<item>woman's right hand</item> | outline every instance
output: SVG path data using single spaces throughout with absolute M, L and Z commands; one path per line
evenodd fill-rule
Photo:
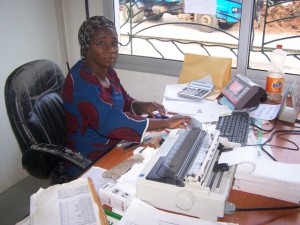
M 179 115 L 175 115 L 167 119 L 149 119 L 149 125 L 147 131 L 151 131 L 161 129 L 169 129 L 182 128 L 186 128 L 187 124 L 190 122 L 191 118 L 190 116 Z
M 176 115 L 175 115 L 165 120 L 168 120 L 169 124 L 167 128 L 171 129 L 178 128 L 186 128 L 187 124 L 190 122 L 191 118 L 190 116 Z

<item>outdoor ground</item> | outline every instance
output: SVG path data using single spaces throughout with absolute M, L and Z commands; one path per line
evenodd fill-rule
M 267 22 L 269 21 L 291 16 L 298 16 L 297 18 L 282 20 L 273 23 L 269 23 L 267 26 L 267 32 L 272 31 L 277 33 L 283 32 L 300 33 L 300 2 L 291 2 L 293 3 L 277 5 L 275 7 L 271 7 L 268 9 L 268 13 Z M 262 15 L 262 18 L 265 18 L 264 14 L 265 10 L 264 8 Z

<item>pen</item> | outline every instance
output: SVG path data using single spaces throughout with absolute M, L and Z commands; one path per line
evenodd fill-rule
M 148 147 L 145 147 L 140 150 L 139 149 L 139 153 L 141 153 Z
M 120 142 L 116 145 L 118 148 L 127 148 L 127 147 L 140 144 L 139 142 L 135 142 L 127 141 L 124 140 Z
M 132 143 L 128 145 L 123 147 L 124 151 L 130 150 L 132 148 L 139 145 L 141 143 Z

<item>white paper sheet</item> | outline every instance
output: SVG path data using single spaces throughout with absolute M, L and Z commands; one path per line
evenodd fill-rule
M 212 222 L 196 218 L 175 214 L 159 210 L 155 208 L 141 200 L 135 198 L 118 224 L 119 225 L 135 225 L 139 224 L 144 225 L 187 225 L 214 225 L 218 224 L 219 225 L 224 224 L 228 225 L 233 223 Z
M 88 179 L 81 178 L 65 184 L 57 185 L 53 185 L 46 189 L 41 189 L 36 193 L 31 196 L 30 201 L 30 209 L 31 225 L 51 225 L 55 224 L 60 225 L 74 225 L 78 224 L 83 225 L 93 225 L 100 224 L 100 220 L 98 216 L 98 205 L 94 202 L 87 180 Z
M 200 106 L 200 112 L 199 112 L 193 116 L 195 118 L 201 122 L 204 123 L 208 123 L 217 122 L 220 116 L 227 115 L 231 114 L 232 110 L 226 105 L 220 105 L 215 101 L 213 101 L 213 104 L 209 104 L 209 101 L 206 102 Z
M 260 104 L 258 108 L 255 110 L 250 112 L 250 117 L 256 118 L 264 120 L 272 120 L 276 118 L 279 112 L 280 108 L 280 103 L 279 105 L 261 104 Z
M 300 171 L 300 164 L 294 164 L 284 163 L 263 158 L 259 158 L 256 163 L 255 170 L 251 173 L 247 173 L 240 171 L 237 168 L 235 175 L 235 179 L 234 183 L 233 188 L 238 190 L 256 194 L 296 203 L 299 203 L 300 196 L 299 192 L 300 188 L 300 173 L 297 171 Z
M 94 166 L 92 166 L 86 173 L 81 176 L 83 178 L 90 177 L 93 181 L 96 190 L 97 190 L 102 186 L 109 182 L 112 183 L 116 183 L 116 181 L 112 179 L 106 178 L 101 177 L 106 170 L 102 168 Z
M 188 85 L 187 83 L 185 84 L 180 84 L 166 85 L 165 90 L 164 97 L 169 100 L 176 100 L 185 101 L 198 102 L 202 100 L 200 99 L 192 98 L 182 97 L 178 95 L 178 92 L 182 90 L 182 89 Z
M 243 172 L 250 173 L 254 171 L 255 169 L 257 159 L 258 155 L 258 151 L 256 147 L 250 146 L 247 146 L 243 147 L 235 148 L 231 151 L 221 153 L 221 155 L 219 159 L 219 163 L 226 163 L 230 166 L 238 165 L 238 171 Z
M 190 101 L 172 100 L 164 98 L 163 103 L 162 103 L 164 106 L 167 112 L 172 113 L 176 113 L 184 115 L 195 115 L 200 109 L 200 105 L 199 101 L 196 102 Z

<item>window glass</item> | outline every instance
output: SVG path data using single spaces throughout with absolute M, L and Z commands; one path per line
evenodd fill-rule
M 287 53 L 287 57 L 284 66 L 285 73 L 299 74 L 300 68 L 299 52 L 300 52 L 299 36 L 300 28 L 300 1 L 290 1 L 274 0 L 272 1 L 256 0 L 254 18 L 252 25 L 252 34 L 249 68 L 256 69 L 269 70 L 270 53 L 275 49 L 277 45 L 281 45 L 283 50 Z
M 299 42 L 300 20 L 300 1 L 260 0 L 251 1 L 233 0 L 212 0 L 213 4 L 206 4 L 208 0 L 114 0 L 114 18 L 120 33 L 120 55 L 142 56 L 148 59 L 161 59 L 183 61 L 185 53 L 191 53 L 232 58 L 232 68 L 237 68 L 237 72 L 252 76 L 254 69 L 256 78 L 260 71 L 267 71 L 270 63 L 269 54 L 275 49 L 277 44 L 281 44 L 286 52 L 285 72 L 299 76 L 300 66 L 299 52 L 300 48 Z
M 120 27 L 120 41 L 123 45 L 120 49 L 120 54 L 125 54 L 177 60 L 183 60 L 185 53 L 193 53 L 198 54 L 233 58 L 235 66 L 238 45 L 239 29 L 239 24 L 241 16 L 241 0 L 222 0 L 212 1 L 207 5 L 207 1 L 199 0 L 163 0 L 135 0 L 130 1 L 122 0 L 118 0 L 119 8 L 118 16 Z

